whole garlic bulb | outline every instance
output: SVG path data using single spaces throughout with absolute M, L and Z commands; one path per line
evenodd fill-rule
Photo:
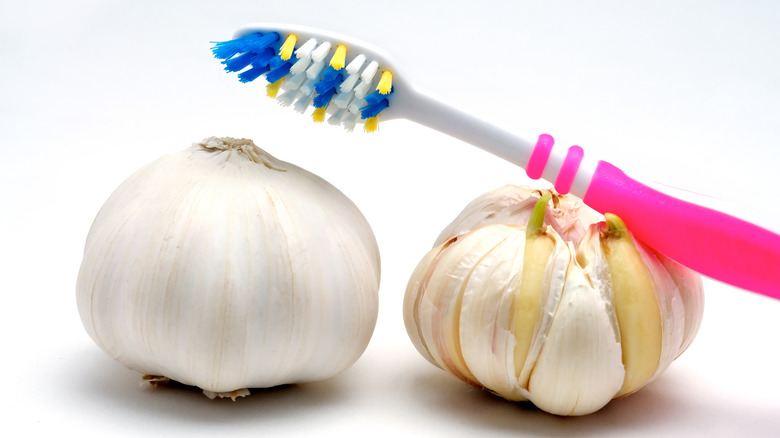
M 404 302 L 404 317 L 407 331 L 415 347 L 430 362 L 469 383 L 514 401 L 529 400 L 547 412 L 560 415 L 582 415 L 594 412 L 614 398 L 631 394 L 662 373 L 690 344 L 698 330 L 703 314 L 703 290 L 700 276 L 637 242 L 619 218 L 607 214 L 607 221 L 572 195 L 546 194 L 519 186 L 505 186 L 476 198 L 440 235 L 431 251 L 421 260 L 409 280 Z M 546 208 L 551 197 L 553 206 Z
M 114 191 L 98 214 L 90 230 L 77 283 L 78 309 L 87 332 L 102 349 L 125 366 L 149 375 L 160 376 L 202 388 L 207 395 L 246 395 L 245 389 L 328 379 L 352 365 L 366 348 L 377 320 L 380 261 L 376 239 L 364 216 L 345 195 L 315 174 L 274 158 L 248 140 L 211 137 L 184 150 L 158 159 L 132 175 Z

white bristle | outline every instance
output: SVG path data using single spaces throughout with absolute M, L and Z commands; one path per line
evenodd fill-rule
M 287 90 L 294 90 L 299 89 L 304 82 L 307 78 L 305 72 L 301 72 L 293 75 L 288 79 L 284 81 L 282 85 L 282 89 Z
M 360 98 L 356 98 L 349 104 L 348 108 L 350 112 L 354 114 L 358 114 L 360 113 L 360 109 L 366 106 L 368 102 L 364 99 Z
M 341 93 L 342 92 L 347 92 L 351 91 L 357 82 L 360 76 L 356 73 L 349 75 L 340 86 Z
M 347 72 L 351 75 L 357 74 L 363 65 L 366 60 L 365 54 L 359 54 L 348 64 L 346 68 Z
M 375 75 L 378 69 L 378 61 L 372 61 L 363 71 L 361 75 L 361 79 L 366 82 L 370 82 Z
M 331 42 L 324 42 L 313 51 L 311 55 L 313 60 L 318 63 L 323 61 L 330 51 L 331 47 Z
M 342 118 L 341 123 L 344 128 L 349 131 L 353 131 L 358 121 L 359 115 L 349 112 Z
M 311 56 L 307 56 L 298 59 L 291 68 L 290 73 L 292 74 L 296 74 L 304 72 L 311 62 Z
M 307 94 L 309 95 L 304 95 L 297 100 L 294 105 L 294 109 L 301 114 L 305 113 L 307 109 L 311 106 L 313 99 L 313 94 Z
M 306 72 L 308 77 L 311 79 L 314 79 L 318 77 L 324 68 L 325 67 L 325 63 L 324 61 L 320 61 L 315 63 L 310 66 Z
M 369 94 L 370 88 L 371 90 L 372 81 L 361 81 L 354 89 L 354 93 L 357 98 L 362 98 Z
M 340 108 L 346 108 L 350 102 L 352 98 L 353 94 L 350 90 L 346 92 L 340 92 L 332 102 Z
M 288 90 L 276 97 L 281 106 L 290 106 L 297 99 L 300 94 L 299 90 L 291 89 L 293 90 Z
M 346 114 L 348 114 L 348 111 L 344 109 L 341 109 L 328 118 L 328 123 L 332 125 L 338 125 Z
M 295 52 L 297 58 L 301 59 L 310 57 L 312 51 L 317 44 L 316 39 L 311 38 L 298 48 Z
M 314 91 L 316 83 L 318 82 L 316 78 L 312 79 L 310 78 L 309 80 L 308 78 L 304 84 L 300 86 L 300 90 L 305 94 L 310 94 Z

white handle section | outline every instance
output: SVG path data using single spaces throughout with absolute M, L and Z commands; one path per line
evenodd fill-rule
M 425 92 L 407 89 L 395 96 L 394 106 L 397 111 L 394 117 L 402 117 L 439 131 L 478 147 L 496 156 L 527 170 L 537 143 L 510 132 L 477 117 Z M 582 198 L 587 191 L 597 163 L 585 157 L 573 167 L 564 166 L 567 158 L 567 148 L 556 147 L 544 154 L 542 162 L 543 171 L 538 175 L 528 175 L 535 179 L 541 177 L 554 184 L 560 193 L 571 193 Z M 572 179 L 562 185 L 558 179 L 563 174 Z M 566 187 L 561 192 L 560 186 Z
M 440 99 L 424 92 L 417 91 L 409 92 L 402 94 L 398 93 L 393 103 L 398 109 L 403 108 L 403 113 L 397 115 L 431 128 L 478 147 L 523 168 L 527 165 L 535 144 L 515 134 L 500 128 L 465 111 L 458 109 L 453 105 L 444 102 Z

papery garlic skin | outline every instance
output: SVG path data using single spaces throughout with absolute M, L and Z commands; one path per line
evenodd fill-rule
M 539 230 L 541 237 L 553 240 L 552 253 L 540 253 L 544 259 L 530 258 L 536 263 L 546 263 L 538 299 L 530 304 L 518 301 L 524 275 L 524 254 L 532 248 L 525 230 L 534 205 L 544 193 L 524 187 L 504 186 L 476 199 L 442 232 L 431 251 L 419 262 L 409 281 L 404 302 L 404 318 L 408 334 L 418 351 L 428 360 L 465 381 L 513 401 L 529 400 L 545 411 L 560 415 L 584 415 L 598 410 L 614 398 L 635 391 L 659 375 L 689 346 L 699 327 L 703 312 L 703 294 L 700 276 L 636 242 L 627 230 L 613 231 L 597 213 L 572 196 L 555 195 L 543 215 L 546 226 Z M 616 269 L 624 267 L 623 252 L 607 253 L 611 238 L 635 252 L 635 264 L 624 265 L 638 270 L 620 278 Z M 624 295 L 639 287 L 653 295 L 645 295 L 652 304 L 635 314 L 636 307 L 625 303 Z M 613 281 L 645 277 L 645 283 L 613 290 Z M 653 346 L 638 331 L 648 328 L 660 334 Z M 644 354 L 644 348 L 658 352 L 654 362 L 651 353 Z M 522 322 L 524 317 L 533 322 L 531 328 Z M 530 337 L 530 346 L 519 341 Z M 639 350 L 628 358 L 623 354 Z M 625 359 L 632 360 L 626 369 Z
M 360 211 L 344 194 L 319 177 L 292 164 L 275 159 L 246 139 L 210 138 L 183 151 L 167 155 L 139 170 L 116 189 L 97 215 L 88 236 L 77 284 L 78 309 L 87 332 L 103 350 L 128 367 L 149 375 L 159 375 L 215 393 L 321 380 L 335 376 L 353 364 L 366 348 L 377 320 L 380 271 L 379 251 L 372 230 Z
M 456 218 L 446 227 L 442 231 L 436 240 L 434 245 L 438 245 L 448 238 L 461 234 L 479 226 L 489 224 L 520 224 L 524 226 L 527 223 L 536 202 L 542 195 L 541 191 L 529 187 L 513 185 L 506 185 L 483 194 L 470 202 Z M 552 207 L 547 209 L 545 216 L 545 223 L 549 224 L 564 240 L 570 241 L 576 246 L 588 231 L 590 224 L 603 220 L 600 214 L 583 204 L 578 198 L 571 196 L 555 196 L 552 201 Z

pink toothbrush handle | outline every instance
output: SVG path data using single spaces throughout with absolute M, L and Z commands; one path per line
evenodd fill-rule
M 527 175 L 535 179 L 542 177 L 555 181 L 555 188 L 560 193 L 574 192 L 583 198 L 585 203 L 601 213 L 615 213 L 626 223 L 637 238 L 668 257 L 708 277 L 780 300 L 780 235 L 735 217 L 670 196 L 647 186 L 631 178 L 610 163 L 599 161 L 589 181 L 580 178 L 583 153 L 579 146 L 571 146 L 564 156 L 551 160 L 554 141 L 551 136 L 544 134 L 539 137 L 526 166 Z
M 585 203 L 602 213 L 608 212 L 618 215 L 627 223 L 636 237 L 661 253 L 698 272 L 715 279 L 780 300 L 780 236 L 756 225 L 723 213 L 678 199 L 653 189 L 629 177 L 618 168 L 600 160 L 584 198 Z

